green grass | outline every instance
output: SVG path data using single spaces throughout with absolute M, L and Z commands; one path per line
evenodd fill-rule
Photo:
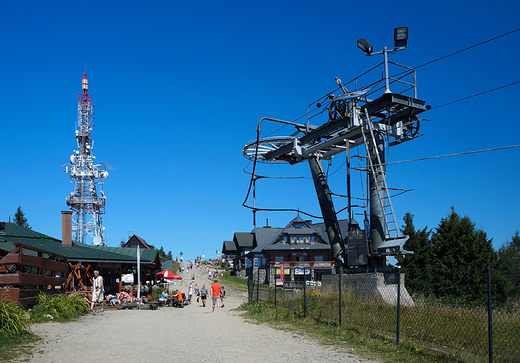
M 39 342 L 41 338 L 29 332 L 25 332 L 18 334 L 9 334 L 0 331 L 0 362 L 9 362 L 15 360 L 28 360 L 32 355 L 34 350 L 35 344 Z
M 41 322 L 52 320 L 48 316 L 53 316 L 52 321 L 65 322 L 73 321 L 82 316 L 89 313 L 89 305 L 78 295 L 70 297 L 65 294 L 61 294 L 49 296 L 42 293 L 38 296 L 37 303 L 29 312 L 18 305 L 14 305 L 11 301 L 4 300 L 0 301 L 0 362 L 12 361 L 13 359 L 22 360 L 29 359 L 32 354 L 35 345 L 41 338 L 29 332 L 31 323 Z
M 228 272 L 224 272 L 224 273 L 223 277 L 219 277 L 220 285 L 225 284 L 233 288 L 234 289 L 243 291 L 247 291 L 247 279 L 243 279 L 239 277 L 235 276 L 233 276 Z
M 447 305 L 418 296 L 414 297 L 415 307 L 401 308 L 400 329 L 400 345 L 396 346 L 396 307 L 371 298 L 344 294 L 342 298 L 342 323 L 339 327 L 339 297 L 337 293 L 321 293 L 312 288 L 307 288 L 304 304 L 303 291 L 297 294 L 277 289 L 277 309 L 274 309 L 274 289 L 261 285 L 258 292 L 259 304 L 246 304 L 249 316 L 260 321 L 279 324 L 314 335 L 324 341 L 339 345 L 346 344 L 357 347 L 367 352 L 374 352 L 385 357 L 389 361 L 426 362 L 488 362 L 487 309 L 480 307 L 469 308 Z M 519 362 L 520 313 L 518 309 L 494 312 L 493 336 L 494 360 L 502 362 Z M 256 285 L 251 297 L 256 300 Z
M 422 347 L 410 341 L 403 342 L 398 346 L 394 344 L 394 340 L 388 336 L 369 329 L 345 323 L 340 326 L 336 323 L 325 323 L 312 317 L 303 318 L 300 313 L 291 312 L 280 308 L 274 310 L 270 304 L 260 303 L 244 304 L 240 309 L 247 311 L 246 316 L 258 322 L 266 323 L 275 328 L 289 330 L 305 336 L 311 337 L 324 344 L 342 348 L 350 353 L 354 353 L 364 358 L 377 360 L 381 362 L 405 362 L 409 363 L 428 362 L 463 362 L 456 357 L 450 357 Z
M 61 294 L 50 296 L 40 293 L 37 299 L 37 303 L 31 311 L 31 320 L 34 322 L 42 322 L 51 319 L 47 316 L 51 315 L 53 321 L 64 322 L 72 321 L 80 317 L 89 313 L 89 307 L 87 302 L 79 295 L 69 296 L 65 294 Z

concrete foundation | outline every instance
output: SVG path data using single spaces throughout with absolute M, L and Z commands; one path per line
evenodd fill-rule
M 397 274 L 393 273 L 385 273 L 375 272 L 373 273 L 347 274 L 342 274 L 342 294 L 348 294 L 370 298 L 395 306 L 397 306 L 397 295 L 398 287 Z M 401 281 L 400 302 L 402 307 L 413 307 L 414 303 L 411 297 L 405 287 L 405 279 L 404 274 L 399 274 Z M 323 288 L 338 291 L 338 282 L 339 274 L 327 275 L 322 277 Z

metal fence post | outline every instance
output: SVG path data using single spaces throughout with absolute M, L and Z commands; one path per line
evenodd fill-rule
M 256 301 L 258 304 L 259 300 L 259 287 L 260 275 L 259 277 L 260 273 L 260 269 L 258 267 L 257 270 L 257 294 Z
M 493 361 L 493 344 L 492 323 L 492 304 L 491 297 L 492 299 L 491 282 L 491 268 L 490 264 L 487 265 L 488 289 L 488 328 L 489 350 L 489 362 L 492 363 Z
M 254 284 L 253 276 L 251 275 L 249 276 L 248 277 L 248 299 L 249 303 L 251 303 L 253 302 Z
M 342 320 L 342 303 L 341 305 L 342 299 L 342 294 L 341 289 L 342 281 L 342 267 L 340 266 L 338 270 L 338 284 L 339 302 L 339 309 L 338 313 L 339 319 L 339 326 L 341 326 Z
M 306 289 L 305 272 L 305 268 L 304 270 L 303 288 L 303 304 L 304 314 L 304 318 L 306 318 L 306 311 L 307 313 L 306 304 Z
M 397 280 L 398 278 L 397 287 L 398 291 L 397 292 L 397 319 L 396 338 L 396 342 L 397 346 L 399 344 L 400 336 L 400 310 L 401 290 L 401 279 L 400 266 L 396 266 L 398 267 Z
M 275 277 L 274 290 L 274 304 L 276 310 L 277 304 L 277 290 L 276 279 Z

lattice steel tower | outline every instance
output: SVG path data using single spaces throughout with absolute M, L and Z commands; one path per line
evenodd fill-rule
M 72 212 L 72 232 L 77 242 L 86 243 L 87 234 L 91 236 L 93 245 L 106 245 L 102 220 L 106 199 L 103 189 L 103 182 L 108 176 L 107 167 L 111 166 L 103 163 L 94 164 L 95 156 L 92 155 L 93 141 L 90 135 L 93 125 L 92 99 L 88 92 L 88 82 L 86 73 L 83 73 L 82 92 L 78 94 L 78 116 L 75 134 L 78 148 L 70 158 L 70 163 L 64 165 L 64 172 L 70 174 L 70 179 L 75 188 L 66 199 L 66 203 Z

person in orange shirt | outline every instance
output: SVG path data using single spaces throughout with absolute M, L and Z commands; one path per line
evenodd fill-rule
M 220 311 L 220 293 L 221 285 L 218 284 L 218 280 L 214 280 L 214 284 L 212 285 L 211 286 L 211 290 L 213 306 L 213 310 L 211 311 L 214 311 L 215 307 L 216 304 L 217 306 L 217 310 Z

